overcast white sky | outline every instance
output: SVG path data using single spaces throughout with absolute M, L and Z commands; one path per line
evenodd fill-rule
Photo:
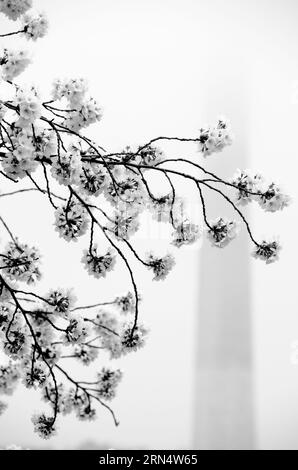
M 92 136 L 107 149 L 118 150 L 129 144 L 138 144 L 158 135 L 194 136 L 200 125 L 222 113 L 230 116 L 240 142 L 243 135 L 249 136 L 248 152 L 252 167 L 284 183 L 293 195 L 297 197 L 297 148 L 296 141 L 298 106 L 297 96 L 298 70 L 296 49 L 297 39 L 297 3 L 293 0 L 224 0 L 105 0 L 37 0 L 34 5 L 48 14 L 51 25 L 49 35 L 34 46 L 34 63 L 22 76 L 22 82 L 34 82 L 46 93 L 55 77 L 87 76 L 92 93 L 104 109 L 103 121 L 92 130 Z M 197 294 L 199 279 L 199 249 L 191 248 L 178 253 L 176 270 L 164 284 L 151 284 L 150 278 L 137 268 L 142 284 L 144 319 L 151 329 L 150 341 L 144 350 L 120 361 L 126 373 L 114 406 L 121 422 L 120 428 L 114 428 L 109 416 L 101 412 L 98 420 L 91 424 L 81 423 L 70 417 L 61 423 L 59 434 L 49 443 L 53 447 L 74 447 L 87 440 L 114 447 L 189 448 L 193 445 L 193 405 L 194 401 Z M 298 367 L 290 362 L 291 342 L 298 338 L 298 315 L 294 262 L 298 261 L 295 251 L 297 220 L 297 207 L 295 203 L 291 209 L 279 215 L 268 217 L 256 210 L 252 213 L 257 234 L 280 233 L 285 245 L 281 262 L 275 266 L 269 267 L 254 263 L 252 268 L 255 374 L 255 396 L 258 443 L 260 447 L 297 447 L 298 415 Z M 74 285 L 83 302 L 106 298 L 127 290 L 128 282 L 120 269 L 104 281 L 90 280 L 79 265 L 81 243 L 73 247 L 58 239 L 52 227 L 52 213 L 45 200 L 28 194 L 21 199 L 1 200 L 1 214 L 6 215 L 10 225 L 27 241 L 34 240 L 44 254 L 45 276 L 39 291 L 51 285 Z M 0 445 L 13 442 L 30 446 L 40 446 L 40 441 L 33 433 L 29 417 L 38 406 L 36 395 L 20 389 L 12 400 L 10 408 L 0 421 Z M 146 228 L 137 242 L 141 251 L 147 249 L 148 243 L 166 249 L 166 240 L 150 239 Z M 239 79 L 245 86 L 242 97 L 232 96 L 230 82 Z M 237 114 L 237 101 L 247 105 L 247 119 L 242 123 L 243 110 Z M 227 150 L 210 164 L 216 170 L 217 159 L 230 157 Z M 181 148 L 171 148 L 174 155 L 181 155 Z M 192 200 L 194 193 L 188 189 L 185 194 Z M 232 169 L 227 162 L 226 177 Z M 0 24 L 7 25 L 1 16 Z

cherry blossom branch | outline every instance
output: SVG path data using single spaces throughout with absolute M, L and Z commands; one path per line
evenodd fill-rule
M 20 242 L 12 233 L 4 220 L 0 219 L 11 240 L 0 254 L 3 264 L 0 268 L 0 339 L 4 351 L 10 358 L 8 365 L 0 368 L 0 387 L 14 387 L 20 377 L 27 387 L 41 387 L 43 397 L 53 408 L 53 418 L 42 414 L 34 418 L 35 429 L 41 437 L 50 437 L 55 431 L 54 425 L 58 414 L 75 411 L 80 419 L 93 418 L 95 411 L 91 406 L 93 399 L 109 410 L 117 426 L 118 421 L 106 401 L 114 397 L 116 388 L 121 378 L 121 371 L 103 367 L 93 382 L 76 381 L 59 363 L 60 359 L 76 359 L 87 365 L 97 358 L 99 350 L 107 351 L 112 359 L 143 347 L 148 330 L 139 321 L 139 296 L 136 278 L 126 251 L 144 266 L 152 271 L 156 281 L 164 279 L 175 263 L 173 255 L 159 257 L 151 253 L 143 260 L 129 239 L 138 229 L 138 217 L 143 209 L 148 209 L 155 220 L 172 224 L 172 243 L 176 248 L 196 242 L 203 231 L 184 214 L 184 207 L 176 190 L 175 177 L 196 186 L 206 228 L 204 232 L 212 245 L 222 248 L 236 236 L 239 222 L 218 217 L 215 221 L 207 218 L 207 204 L 203 190 L 214 191 L 231 206 L 244 224 L 254 245 L 253 256 L 270 264 L 278 258 L 280 244 L 274 239 L 258 243 L 253 236 L 249 223 L 239 206 L 255 200 L 264 211 L 275 212 L 289 205 L 289 198 L 276 183 L 266 182 L 262 176 L 249 170 L 238 170 L 227 182 L 197 162 L 186 158 L 170 158 L 154 145 L 167 142 L 195 144 L 200 154 L 205 157 L 219 152 L 232 143 L 232 133 L 227 119 L 219 118 L 214 125 L 200 129 L 194 138 L 158 136 L 133 150 L 127 146 L 123 151 L 110 153 L 85 135 L 84 129 L 101 119 L 102 112 L 93 98 L 88 96 L 85 79 L 56 80 L 50 100 L 42 100 L 35 87 L 26 88 L 15 83 L 15 79 L 29 63 L 30 59 L 26 51 L 15 51 L 5 48 L 0 59 L 0 71 L 4 81 L 11 86 L 13 98 L 0 102 L 0 176 L 17 185 L 22 178 L 27 178 L 34 184 L 34 188 L 10 190 L 0 196 L 5 197 L 36 190 L 45 195 L 54 211 L 56 229 L 61 237 L 69 242 L 88 233 L 89 242 L 83 253 L 82 262 L 88 273 L 96 278 L 103 277 L 114 268 L 117 255 L 121 258 L 129 275 L 133 290 L 108 302 L 100 302 L 78 307 L 71 289 L 52 289 L 44 296 L 19 288 L 10 282 L 23 282 L 30 286 L 40 279 L 40 255 L 37 249 Z M 49 25 L 44 14 L 33 16 L 26 13 L 31 2 L 20 1 L 16 10 L 13 2 L 1 2 L 0 11 L 10 19 L 22 19 L 23 30 L 0 35 L 2 37 L 23 34 L 25 39 L 35 40 L 44 36 Z M 148 170 L 162 175 L 168 193 L 157 198 L 146 175 Z M 125 315 L 133 315 L 124 321 L 101 308 L 90 318 L 85 317 L 84 311 L 103 306 L 113 306 Z M 106 254 L 98 253 L 97 226 L 110 246 Z M 102 194 L 113 207 L 113 216 L 92 199 Z M 66 189 L 66 197 L 56 195 L 51 191 L 52 179 Z M 42 169 L 43 188 L 33 173 L 38 169 Z M 225 189 L 236 190 L 235 200 L 225 193 Z M 64 382 L 58 385 L 54 371 L 62 375 Z M 65 382 L 76 387 L 64 391 Z M 70 353 L 65 353 L 65 347 L 72 347 Z M 122 243 L 129 249 L 122 251 Z M 199 178 L 195 170 L 202 172 Z
M 3 34 L 0 35 L 1 38 L 6 37 L 7 37 L 23 33 L 25 32 L 25 29 L 24 29 L 22 30 L 21 30 L 9 33 Z
M 41 193 L 46 194 L 47 192 L 47 191 L 41 188 L 40 189 L 36 188 L 23 188 L 25 189 L 21 189 L 14 191 L 6 193 L 2 193 L 0 194 L 0 198 L 14 195 L 27 192 L 36 191 L 43 192 Z M 55 194 L 56 193 L 51 192 L 51 196 L 58 199 L 62 201 L 65 201 L 66 199 L 62 197 Z
M 97 219 L 93 214 L 89 207 L 85 202 L 70 185 L 69 188 L 70 191 L 78 200 L 86 210 L 91 218 L 100 228 L 102 232 L 107 239 L 111 245 L 118 253 L 123 260 L 128 270 L 131 280 L 133 288 L 135 295 L 135 314 L 134 323 L 131 332 L 132 336 L 137 326 L 138 316 L 138 308 L 139 298 L 137 286 L 134 277 L 133 272 L 127 259 L 119 248 L 111 239 L 106 232 L 108 230 L 101 225 Z
M 83 391 L 87 396 L 92 398 L 96 400 L 97 401 L 110 412 L 113 418 L 114 422 L 114 423 L 117 427 L 120 424 L 115 415 L 115 414 L 111 408 L 105 403 L 96 396 L 93 395 L 88 392 L 86 388 L 81 385 L 80 386 L 80 382 L 78 382 L 71 378 L 69 374 L 60 366 L 57 364 L 55 364 L 55 367 L 72 383 L 79 389 Z
M 50 365 L 44 356 L 42 349 L 39 344 L 37 339 L 33 328 L 27 317 L 27 312 L 24 310 L 16 296 L 17 291 L 10 287 L 1 274 L 0 275 L 0 280 L 2 284 L 9 292 L 15 304 L 17 309 L 21 312 L 26 323 L 29 329 L 34 342 L 36 348 L 41 355 L 44 363 L 45 363 L 49 370 L 49 372 L 52 378 L 54 383 L 55 393 L 55 399 L 54 414 L 53 418 L 52 425 L 53 426 L 56 420 L 58 411 L 58 388 L 55 376 Z
M 0 220 L 3 225 L 8 233 L 10 237 L 17 247 L 17 242 L 15 237 L 14 236 L 6 223 L 2 217 L 0 215 Z
M 76 307 L 70 310 L 70 312 L 73 312 L 79 310 L 84 310 L 98 307 L 99 306 L 103 306 L 112 305 L 116 303 L 115 299 L 114 301 L 106 302 L 102 302 L 90 305 L 88 305 Z

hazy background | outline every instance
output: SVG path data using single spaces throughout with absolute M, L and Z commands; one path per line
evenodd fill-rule
M 103 121 L 92 129 L 91 134 L 104 147 L 116 151 L 128 144 L 138 144 L 160 135 L 195 136 L 200 126 L 224 112 L 231 120 L 236 136 L 235 146 L 205 162 L 223 176 L 230 176 L 239 165 L 253 168 L 284 184 L 295 200 L 293 205 L 283 213 L 268 216 L 256 207 L 249 214 L 257 237 L 279 233 L 284 247 L 279 264 L 268 266 L 249 259 L 250 250 L 244 234 L 224 251 L 207 249 L 203 257 L 196 246 L 177 252 L 177 267 L 164 283 L 151 283 L 151 276 L 136 265 L 143 298 L 142 317 L 152 330 L 147 348 L 118 362 L 126 374 L 113 405 L 122 425 L 115 429 L 109 416 L 102 410 L 94 423 L 81 423 L 70 416 L 60 422 L 58 435 L 48 443 L 53 448 L 73 448 L 87 442 L 118 448 L 206 448 L 236 446 L 263 448 L 298 448 L 298 368 L 294 342 L 298 340 L 298 319 L 295 269 L 297 216 L 296 195 L 297 150 L 296 137 L 298 110 L 297 18 L 298 6 L 295 0 L 246 1 L 236 0 L 149 0 L 84 0 L 37 0 L 34 6 L 47 12 L 51 25 L 49 35 L 34 46 L 34 64 L 20 77 L 20 83 L 35 82 L 47 97 L 54 77 L 88 77 L 91 92 L 104 109 Z M 25 241 L 37 243 L 44 256 L 44 279 L 38 288 L 41 293 L 51 286 L 74 286 L 82 304 L 112 297 L 128 290 L 129 282 L 121 265 L 106 280 L 96 281 L 86 275 L 79 263 L 84 242 L 67 246 L 52 229 L 53 216 L 46 199 L 29 193 L 21 198 L 0 199 L 0 209 L 11 227 Z M 14 443 L 34 447 L 44 445 L 32 431 L 30 416 L 40 406 L 38 395 L 20 388 L 10 401 L 10 407 L 0 420 L 0 445 Z M 146 225 L 135 241 L 140 253 L 150 246 L 167 251 L 166 235 Z M 167 150 L 171 156 L 195 155 L 194 147 L 172 146 Z M 210 199 L 210 215 L 230 214 L 214 200 Z M 195 199 L 195 191 L 179 185 L 190 202 Z M 212 384 L 212 397 L 202 391 L 202 384 Z M 88 374 L 82 367 L 74 366 L 73 374 Z M 8 23 L 1 17 L 1 23 L 7 32 Z M 18 45 L 18 39 L 5 40 Z

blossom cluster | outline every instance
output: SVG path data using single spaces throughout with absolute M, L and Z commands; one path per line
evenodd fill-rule
M 103 192 L 107 182 L 108 178 L 107 172 L 103 165 L 97 163 L 89 162 L 83 162 L 82 166 L 82 170 L 79 176 L 80 181 L 79 182 L 79 190 L 84 194 L 88 196 L 97 196 Z
M 53 163 L 51 167 L 51 173 L 54 178 L 61 184 L 66 186 L 77 183 L 78 180 L 82 172 L 82 165 L 80 153 L 79 149 L 73 146 L 68 149 L 68 152 L 63 153 L 59 155 Z
M 30 64 L 31 60 L 28 52 L 22 49 L 18 50 L 14 50 L 5 48 L 0 52 L 0 78 L 7 81 L 12 81 L 25 70 L 28 65 Z
M 18 88 L 16 93 L 15 102 L 20 118 L 20 120 L 16 123 L 17 127 L 26 128 L 33 124 L 37 119 L 41 117 L 42 111 L 41 101 L 36 89 L 32 87 L 28 89 Z
M 115 302 L 122 314 L 133 313 L 135 309 L 135 299 L 132 293 L 128 292 L 126 295 L 118 296 L 115 300 Z
M 94 329 L 97 335 L 99 335 L 102 347 L 108 350 L 111 358 L 112 359 L 118 358 L 132 351 L 135 351 L 144 346 L 148 330 L 145 326 L 140 323 L 135 328 L 131 320 L 119 321 L 117 317 L 109 312 L 101 309 L 97 314 L 94 323 Z
M 267 182 L 265 178 L 259 173 L 254 173 L 250 170 L 239 170 L 239 168 L 229 182 L 238 189 L 237 199 L 237 203 L 241 205 L 245 205 L 249 202 L 254 201 L 258 202 L 261 208 L 268 212 L 275 212 L 283 209 L 290 204 L 290 198 L 282 189 L 279 185 L 273 182 Z
M 58 79 L 54 82 L 52 94 L 53 100 L 60 100 L 65 97 L 69 103 L 70 107 L 74 108 L 78 107 L 85 97 L 88 90 L 88 85 L 85 79 L 82 78 L 78 79 L 66 79 L 64 80 Z
M 49 26 L 48 21 L 46 17 L 43 13 L 39 13 L 37 16 L 33 16 L 29 14 L 24 15 L 23 20 L 24 35 L 29 39 L 31 39 L 34 41 L 45 36 L 47 32 Z
M 158 164 L 164 159 L 164 155 L 163 151 L 159 148 L 151 144 L 143 146 L 139 146 L 135 153 L 129 146 L 125 148 L 122 154 L 122 160 L 126 162 L 132 162 L 140 165 L 145 171 L 147 166 L 148 167 L 156 166 Z
M 106 368 L 102 368 L 102 370 L 98 373 L 97 378 L 97 393 L 99 397 L 109 401 L 115 397 L 117 387 L 122 377 L 122 373 L 120 369 L 113 370 Z
M 100 120 L 102 116 L 102 112 L 101 109 L 94 98 L 90 97 L 86 94 L 88 90 L 87 84 L 84 79 L 76 79 L 62 80 L 58 79 L 54 83 L 52 95 L 54 101 L 65 98 L 67 102 L 66 112 L 67 116 L 64 117 L 63 122 L 64 126 L 74 131 L 78 131 Z
M 1 394 L 10 395 L 13 393 L 15 387 L 20 376 L 20 371 L 18 365 L 13 363 L 14 362 L 10 361 L 4 366 L 0 366 L 0 392 Z
M 199 150 L 205 157 L 210 155 L 221 151 L 227 146 L 231 145 L 233 141 L 233 135 L 230 128 L 229 122 L 225 118 L 221 117 L 214 126 L 210 126 L 204 127 L 200 129 L 200 134 L 198 140 L 198 144 Z
M 41 273 L 39 268 L 40 260 L 40 255 L 38 250 L 34 247 L 30 247 L 26 244 L 22 244 L 17 241 L 15 242 L 8 242 L 8 245 L 1 255 L 4 264 L 3 271 L 7 277 L 14 280 L 26 282 L 28 284 L 34 283 L 41 278 Z
M 254 248 L 252 255 L 257 259 L 263 260 L 267 264 L 269 264 L 277 260 L 278 260 L 280 251 L 281 250 L 281 246 L 277 238 L 272 238 L 272 240 L 264 240 Z
M 27 10 L 31 8 L 32 4 L 32 0 L 0 0 L 0 12 L 4 13 L 8 18 L 15 21 L 16 20 L 20 18 Z
M 140 226 L 139 218 L 141 206 L 131 208 L 127 209 L 120 204 L 114 212 L 113 217 L 108 224 L 109 230 L 119 239 L 127 240 L 137 232 Z
M 239 229 L 239 224 L 235 221 L 230 221 L 221 217 L 216 219 L 209 222 L 209 229 L 207 233 L 208 238 L 213 246 L 217 247 L 222 248 L 228 245 L 230 241 L 234 239 L 238 233 Z
M 113 249 L 108 250 L 105 254 L 98 254 L 98 248 L 95 244 L 91 249 L 85 250 L 83 256 L 82 261 L 89 274 L 90 274 L 96 278 L 105 277 L 107 273 L 113 269 L 116 263 L 115 250 Z
M 175 260 L 173 256 L 174 255 L 168 254 L 163 257 L 158 257 L 151 253 L 148 255 L 147 262 L 148 266 L 153 270 L 154 275 L 153 279 L 156 280 L 160 280 L 164 279 L 171 270 L 175 264 Z
M 79 237 L 85 234 L 88 228 L 89 223 L 86 211 L 82 205 L 73 201 L 67 204 L 62 206 L 56 210 L 55 217 L 55 228 L 58 232 L 60 237 L 64 238 L 67 241 L 74 240 L 72 241 L 77 241 L 78 237 Z
M 51 155 L 55 150 L 54 139 L 53 134 L 46 130 L 35 127 L 33 134 L 32 127 L 25 127 L 25 128 L 14 125 L 8 135 L 4 136 L 4 142 L 8 151 L 5 154 L 2 161 L 2 167 L 5 174 L 15 180 L 24 178 L 35 171 L 38 167 L 38 161 L 49 159 Z M 25 124 L 26 120 L 22 119 L 19 123 Z
M 67 117 L 63 120 L 63 125 L 71 130 L 78 131 L 83 128 L 85 128 L 94 123 L 101 120 L 102 116 L 102 112 L 101 109 L 97 103 L 94 98 L 89 98 L 81 103 L 77 110 L 68 112 Z
M 51 305 L 51 311 L 60 315 L 66 318 L 68 317 L 69 312 L 74 306 L 76 302 L 76 297 L 71 289 L 66 290 L 62 289 L 52 289 L 46 297 L 48 305 Z
M 12 34 L 22 33 L 26 39 L 30 39 L 34 41 L 45 36 L 48 30 L 48 20 L 44 13 L 33 14 L 28 12 L 32 5 L 32 0 L 0 0 L 0 12 L 4 13 L 10 20 L 21 20 L 22 29 Z M 13 50 L 5 48 L 0 54 L 0 78 L 5 80 L 11 82 L 21 73 L 22 73 L 29 64 L 31 60 L 27 51 L 22 49 L 18 50 Z
M 172 244 L 177 247 L 180 247 L 184 245 L 189 245 L 195 243 L 199 239 L 202 234 L 202 230 L 200 226 L 191 222 L 189 219 L 185 218 L 178 222 L 173 233 L 173 239 Z

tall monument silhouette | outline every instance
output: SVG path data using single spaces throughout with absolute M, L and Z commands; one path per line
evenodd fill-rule
M 249 259 L 251 249 L 245 227 L 242 223 L 240 236 L 224 249 L 213 248 L 206 241 L 201 252 L 201 270 L 199 290 L 199 301 L 197 327 L 196 378 L 194 429 L 194 448 L 199 449 L 252 449 L 254 445 L 253 395 L 252 382 L 252 345 Z M 248 168 L 249 112 L 248 92 L 246 80 L 246 66 L 240 57 L 225 58 L 221 65 L 217 57 L 209 59 L 208 65 L 208 82 L 204 87 L 204 96 L 203 111 L 206 110 L 209 121 L 219 113 L 225 113 L 230 120 L 236 135 L 235 143 L 221 154 L 211 155 L 206 163 L 211 170 L 224 177 L 232 176 L 236 168 Z M 237 214 L 228 208 L 226 201 L 221 201 L 221 196 L 206 189 L 204 193 L 207 201 L 207 217 L 211 219 L 221 216 L 238 219 Z

